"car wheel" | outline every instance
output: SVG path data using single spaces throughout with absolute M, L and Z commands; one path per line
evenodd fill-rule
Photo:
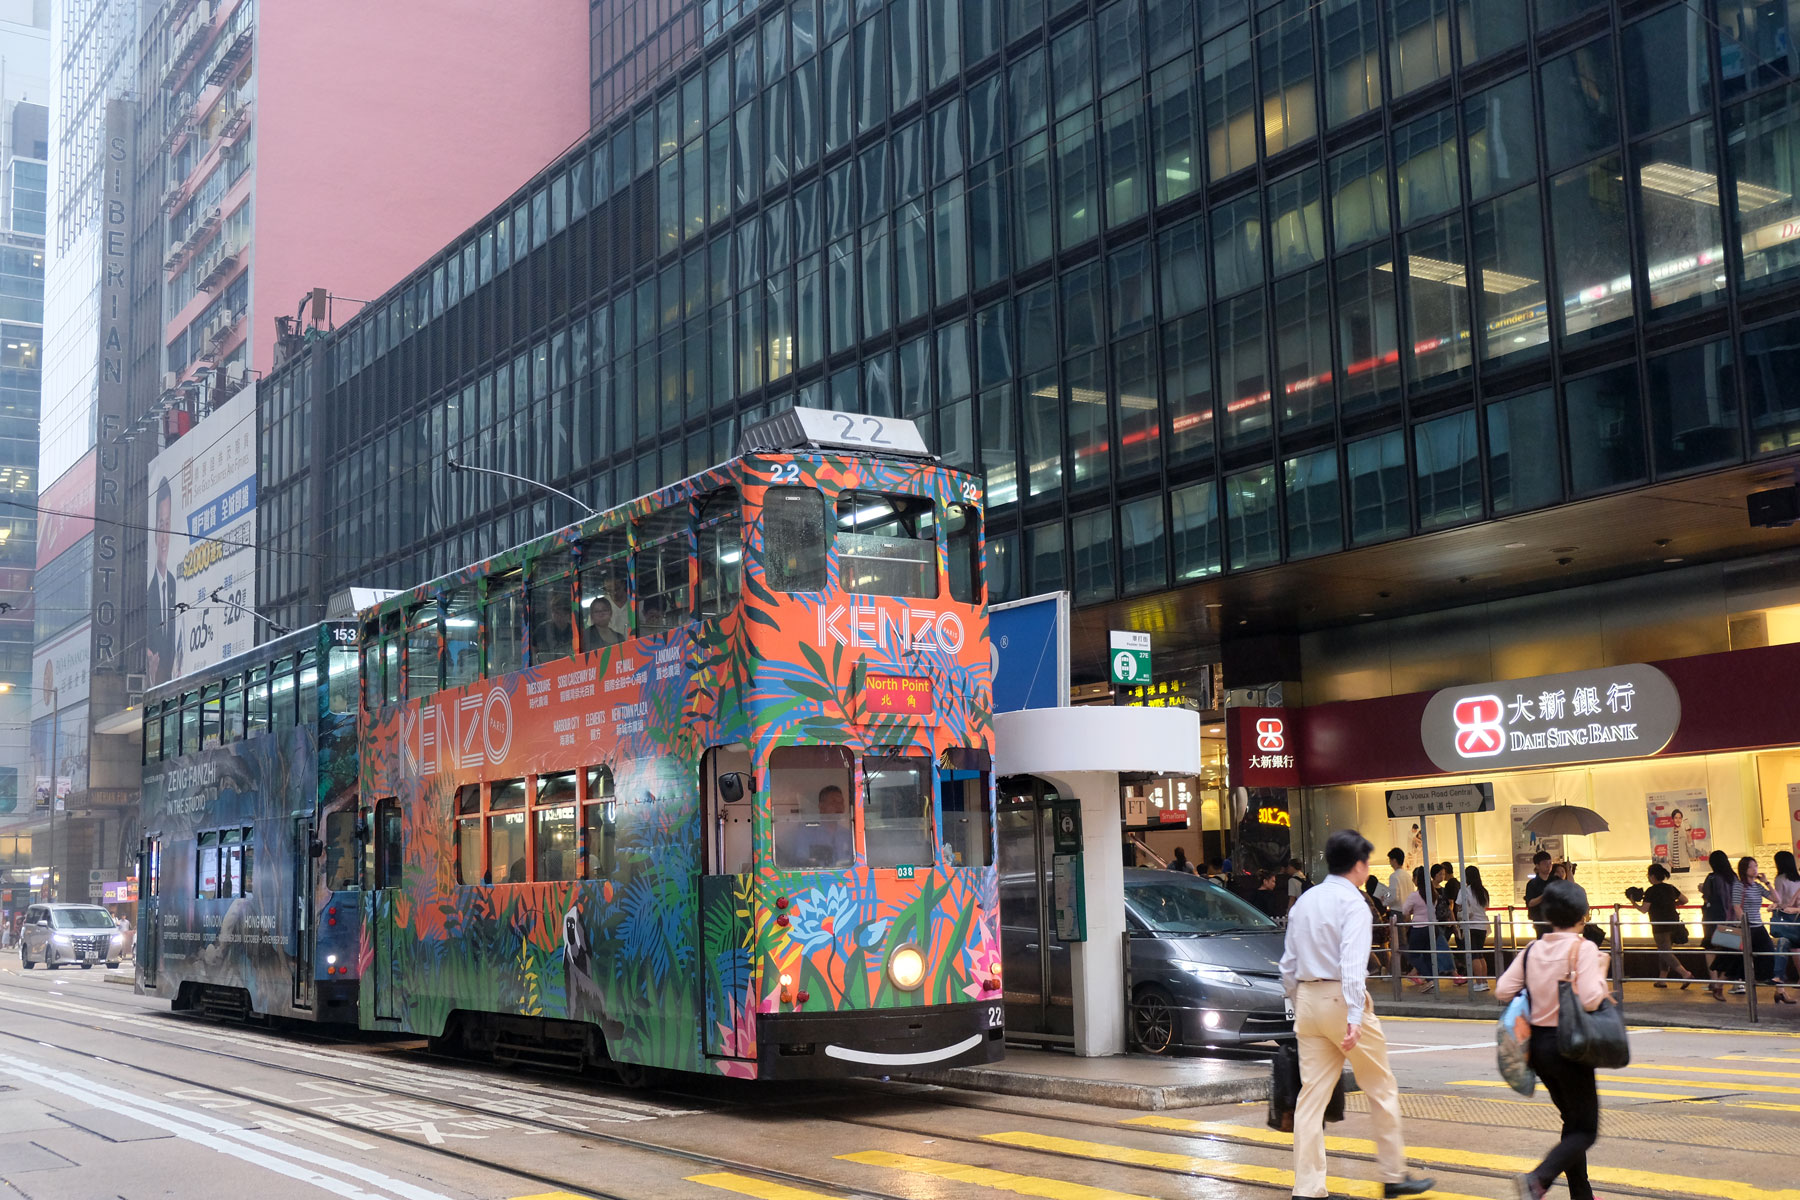
M 89 970 L 93 968 L 94 963 L 85 961 L 80 964 L 83 970 Z
M 1171 995 L 1161 988 L 1153 985 L 1147 985 L 1138 989 L 1134 997 L 1131 1016 L 1131 1032 L 1139 1050 L 1154 1054 L 1166 1053 L 1176 1045 L 1178 1014 Z
M 25 948 L 21 945 L 20 952 L 21 969 L 29 971 L 35 964 L 29 959 L 28 954 Z
M 117 961 L 109 961 L 107 964 L 108 969 L 115 970 L 119 968 L 121 964 Z

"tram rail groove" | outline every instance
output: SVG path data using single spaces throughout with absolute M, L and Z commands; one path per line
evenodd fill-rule
M 495 1164 L 487 1160 L 360 1125 L 302 1107 L 228 1087 L 201 1084 L 164 1071 L 3 1030 L 7 1037 L 212 1091 L 331 1124 L 345 1130 L 432 1152 L 601 1200 L 636 1200 L 597 1190 L 585 1184 Z M 912 1198 L 611 1133 L 582 1130 L 508 1113 L 506 1118 L 536 1128 L 802 1187 L 819 1188 L 873 1200 L 908 1200 Z M 1117 1136 L 1127 1130 L 1277 1153 L 1285 1148 L 1211 1131 L 1185 1131 L 1126 1125 L 1061 1113 L 1021 1110 L 957 1099 L 955 1087 L 931 1085 L 884 1098 L 870 1087 L 869 1094 L 894 1101 L 919 1101 L 1041 1121 Z M 834 1114 L 827 1119 L 843 1125 L 1024 1155 L 1094 1164 L 1106 1161 L 1055 1149 L 1010 1146 L 978 1136 L 934 1129 L 925 1130 L 894 1122 Z M 218 1051 L 80 1019 L 7 1006 L 2 995 L 0 1005 L 17 1014 L 177 1050 L 266 1066 L 266 1061 L 227 1051 Z M 385 1083 L 378 1086 L 395 1095 L 485 1116 L 496 1115 L 483 1107 Z M 396 1054 L 415 1070 L 454 1063 L 457 1069 L 480 1064 L 480 1060 L 449 1060 L 429 1052 L 401 1051 Z M 1440 1179 L 1511 1179 L 1506 1172 L 1477 1167 L 1432 1168 Z M 655 1088 L 631 1095 L 661 1096 L 742 1108 L 740 1101 Z M 256 1034 L 264 1031 L 186 1015 L 173 1017 L 180 1025 Z M 1110 1164 L 1118 1167 L 1193 1180 L 1193 1173 L 1151 1164 Z M 283 1065 L 286 1072 L 337 1083 L 353 1082 L 325 1071 Z M 1672 1192 L 1612 1185 L 1610 1193 L 1666 1199 Z M 1374 1163 L 1376 1155 L 1360 1152 L 1335 1152 L 1338 1160 Z M 505 1090 L 510 1080 L 481 1071 L 482 1081 Z M 830 1100 L 807 1099 L 784 1106 L 799 1109 L 828 1105 Z M 1285 1189 L 1252 1181 L 1232 1181 L 1239 1186 L 1281 1192 Z M 559 1072 L 533 1071 L 534 1076 L 573 1080 L 582 1078 Z M 572 1090 L 573 1097 L 605 1103 L 609 1096 L 587 1096 Z M 156 1017 L 154 1010 L 132 1008 L 138 1016 Z M 517 1089 L 541 1100 L 544 1090 Z M 284 1041 L 286 1036 L 270 1033 L 271 1040 Z M 352 1038 L 332 1044 L 356 1044 Z

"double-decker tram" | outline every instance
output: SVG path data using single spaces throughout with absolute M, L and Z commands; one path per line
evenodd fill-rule
M 140 916 L 136 960 L 137 990 L 170 998 L 174 1008 L 234 1017 L 269 1016 L 352 1024 L 358 1020 L 359 856 L 356 801 L 358 668 L 354 621 L 309 626 L 151 690 L 144 703 L 143 840 L 139 861 Z
M 910 422 L 796 409 L 746 431 L 734 460 L 383 602 L 362 614 L 361 794 L 372 839 L 360 995 L 364 1027 L 420 1033 L 467 1052 L 570 1065 L 608 1059 L 629 1082 L 657 1069 L 765 1078 L 868 1074 L 998 1059 L 1003 1036 L 991 762 L 991 666 L 986 631 L 978 483 L 935 462 Z

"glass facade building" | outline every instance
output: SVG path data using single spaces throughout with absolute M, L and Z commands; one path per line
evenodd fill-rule
M 790 403 L 910 417 L 946 461 L 986 477 L 991 599 L 1067 587 L 1078 605 L 1117 600 L 1787 455 L 1800 436 L 1800 315 L 1800 5 L 1732 0 L 1624 4 L 1577 0 L 790 0 L 700 13 L 692 48 L 597 98 L 595 132 L 405 281 L 268 380 L 263 408 L 261 606 L 288 624 L 319 618 L 327 596 L 349 585 L 407 587 L 573 518 L 569 505 L 507 481 L 445 470 L 448 457 L 542 480 L 603 508 L 728 456 L 740 426 Z

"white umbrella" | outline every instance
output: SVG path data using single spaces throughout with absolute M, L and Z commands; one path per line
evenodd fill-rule
M 1599 814 L 1590 808 L 1565 804 L 1540 811 L 1525 822 L 1525 827 L 1531 832 L 1540 836 L 1552 836 L 1589 835 L 1610 830 L 1609 823 Z

